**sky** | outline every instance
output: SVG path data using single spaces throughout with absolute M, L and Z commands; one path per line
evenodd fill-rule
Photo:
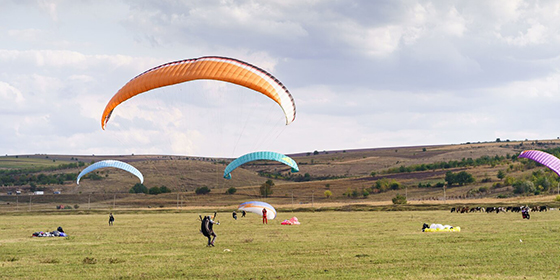
M 236 157 L 259 149 L 286 153 L 459 143 L 496 140 L 555 139 L 559 137 L 560 105 L 560 1 L 470 1 L 270 0 L 266 1 L 200 0 L 186 1 L 100 0 L 96 1 L 0 0 L 0 154 L 73 154 L 78 155 L 165 154 L 216 157 Z M 294 122 L 286 126 L 281 108 L 261 94 L 246 88 L 218 81 L 195 81 L 150 91 L 128 100 L 116 108 L 105 130 L 101 129 L 101 114 L 110 98 L 132 78 L 146 70 L 164 63 L 202 56 L 226 56 L 247 62 L 270 72 L 289 89 L 295 101 L 297 114 Z

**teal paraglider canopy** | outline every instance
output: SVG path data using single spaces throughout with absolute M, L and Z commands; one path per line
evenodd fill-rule
M 139 178 L 141 183 L 143 183 L 144 179 L 143 174 L 142 176 L 141 172 L 131 165 L 121 161 L 113 160 L 104 160 L 95 163 L 89 166 L 80 172 L 80 173 L 77 178 L 77 184 L 79 184 L 81 177 L 97 169 L 108 167 L 111 167 L 118 168 L 133 174 L 134 175 Z
M 279 153 L 267 151 L 261 151 L 259 152 L 255 152 L 244 155 L 238 158 L 233 161 L 225 168 L 223 177 L 227 179 L 231 179 L 231 175 L 230 173 L 238 167 L 246 163 L 258 160 L 272 160 L 280 162 L 285 164 L 291 167 L 291 172 L 300 172 L 296 162 L 294 160 L 287 156 Z

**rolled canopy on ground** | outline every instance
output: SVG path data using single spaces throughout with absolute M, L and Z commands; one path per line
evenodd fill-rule
M 533 160 L 547 167 L 553 171 L 558 175 L 560 176 L 560 159 L 548 153 L 536 150 L 527 150 L 520 153 L 519 158 L 525 158 Z
M 238 211 L 244 211 L 257 214 L 261 216 L 263 215 L 262 210 L 263 208 L 267 210 L 267 218 L 270 219 L 275 219 L 277 213 L 274 207 L 269 204 L 265 202 L 257 201 L 251 201 L 240 204 L 238 207 Z
M 296 113 L 295 104 L 293 98 L 287 88 L 277 79 L 269 73 L 257 67 L 245 62 L 232 58 L 213 56 L 208 56 L 193 59 L 189 59 L 167 63 L 148 70 L 135 77 L 122 87 L 112 98 L 106 106 L 102 115 L 101 124 L 103 130 L 113 111 L 118 105 L 131 98 L 141 93 L 157 88 L 200 79 L 218 80 L 235 84 L 254 90 L 263 94 L 270 98 L 280 105 L 285 115 L 286 121 L 286 125 L 294 121 Z
M 246 163 L 258 160 L 272 160 L 280 162 L 285 164 L 291 168 L 291 172 L 300 172 L 296 162 L 294 160 L 287 156 L 279 153 L 267 151 L 261 151 L 259 152 L 255 152 L 244 155 L 238 158 L 233 161 L 225 168 L 223 177 L 227 179 L 231 179 L 231 172 L 240 166 Z
M 79 184 L 81 177 L 97 169 L 109 167 L 118 168 L 128 172 L 134 175 L 139 178 L 141 183 L 143 183 L 144 179 L 143 174 L 142 176 L 141 172 L 131 165 L 121 161 L 113 160 L 104 160 L 95 163 L 89 166 L 80 172 L 80 173 L 77 178 L 77 184 Z

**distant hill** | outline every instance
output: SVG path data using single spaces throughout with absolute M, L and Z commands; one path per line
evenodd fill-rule
M 560 140 L 543 140 L 510 141 L 460 144 L 328 151 L 313 151 L 289 155 L 299 164 L 300 174 L 291 174 L 289 168 L 276 162 L 260 161 L 245 165 L 235 170 L 231 181 L 222 178 L 224 168 L 232 159 L 158 155 L 56 155 L 52 154 L 8 155 L 0 157 L 0 170 L 21 170 L 20 177 L 79 173 L 84 167 L 56 169 L 60 166 L 81 162 L 87 165 L 100 160 L 115 159 L 130 163 L 143 173 L 146 187 L 165 186 L 171 189 L 174 193 L 155 196 L 128 194 L 129 189 L 138 182 L 136 177 L 121 170 L 108 168 L 97 171 L 98 180 L 83 178 L 79 186 L 68 180 L 54 184 L 42 184 L 35 182 L 21 185 L 5 184 L 0 189 L 0 201 L 13 199 L 5 194 L 19 190 L 27 194 L 32 187 L 44 190 L 48 195 L 58 190 L 64 195 L 72 195 L 83 203 L 83 195 L 88 194 L 90 204 L 92 194 L 96 203 L 115 201 L 116 195 L 111 196 L 106 194 L 119 194 L 121 203 L 133 205 L 160 204 L 169 208 L 177 204 L 179 200 L 200 205 L 231 205 L 246 199 L 260 198 L 259 186 L 270 178 L 275 184 L 272 196 L 265 199 L 287 204 L 332 203 L 389 201 L 398 193 L 405 194 L 409 201 L 427 201 L 443 199 L 443 188 L 426 188 L 417 186 L 433 185 L 445 182 L 446 173 L 465 171 L 474 177 L 475 183 L 447 188 L 445 199 L 464 199 L 472 197 L 490 198 L 515 196 L 512 186 L 499 186 L 502 180 L 497 177 L 499 171 L 506 172 L 509 177 L 521 178 L 534 170 L 512 169 L 513 162 L 509 158 L 526 149 L 548 149 L 560 147 Z M 405 171 L 406 167 L 415 167 L 419 170 L 421 165 L 478 159 L 484 157 L 501 158 L 501 162 L 470 166 L 463 166 L 416 171 Z M 378 191 L 372 187 L 381 179 L 400 184 L 398 189 Z M 206 186 L 211 189 L 210 195 L 195 195 L 194 190 Z M 33 198 L 38 202 L 42 199 L 48 204 L 61 197 L 50 198 Z M 225 191 L 233 186 L 238 191 L 233 195 L 226 195 Z M 325 195 L 325 190 L 333 193 L 329 199 Z M 404 172 L 393 172 L 400 167 Z M 100 194 L 104 194 L 103 198 L 97 198 Z M 370 194 L 364 196 L 364 190 Z

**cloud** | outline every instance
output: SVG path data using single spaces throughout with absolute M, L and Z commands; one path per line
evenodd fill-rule
M 286 153 L 304 151 L 404 145 L 451 143 L 482 140 L 557 137 L 551 128 L 559 121 L 554 112 L 558 106 L 560 3 L 536 1 L 341 1 L 200 1 L 123 1 L 81 2 L 66 6 L 64 1 L 23 1 L 6 3 L 0 27 L 0 37 L 5 43 L 0 52 L 0 103 L 3 119 L 0 128 L 7 133 L 0 148 L 10 153 L 32 152 L 81 153 L 167 153 L 234 156 L 257 149 L 271 149 Z M 285 127 L 281 108 L 261 95 L 245 88 L 216 81 L 198 81 L 154 90 L 125 102 L 116 109 L 105 131 L 100 128 L 101 113 L 110 97 L 131 78 L 148 69 L 166 62 L 207 55 L 232 56 L 265 69 L 283 82 L 295 97 L 298 116 L 293 124 Z

